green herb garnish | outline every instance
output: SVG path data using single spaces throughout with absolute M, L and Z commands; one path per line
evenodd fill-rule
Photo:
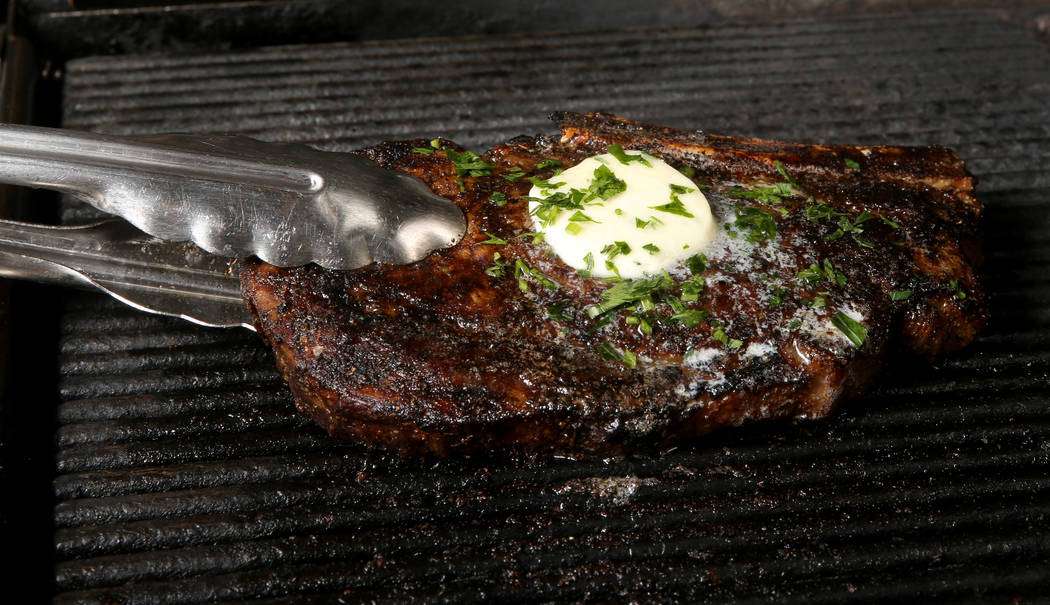
M 613 243 L 609 244 L 602 248 L 601 253 L 610 259 L 614 258 L 621 254 L 625 255 L 630 254 L 631 250 L 630 246 L 625 241 L 614 241 Z
M 489 196 L 488 201 L 489 201 L 498 207 L 502 207 L 507 202 L 505 193 L 500 192 L 494 192 Z
M 640 154 L 627 154 L 621 145 L 615 143 L 607 147 L 607 152 L 612 155 L 622 164 L 626 165 L 632 162 L 638 162 L 650 168 L 651 164 Z
M 736 349 L 743 345 L 743 340 L 729 338 L 721 325 L 717 326 L 715 331 L 712 335 L 712 339 L 725 345 L 731 349 Z
M 582 212 L 582 211 L 577 210 L 569 219 L 570 222 L 591 222 L 600 223 Z
M 845 216 L 846 213 L 838 211 L 831 207 L 825 204 L 814 204 L 806 207 L 804 212 L 807 219 L 812 222 L 819 222 L 820 220 L 832 218 L 834 217 Z
M 602 200 L 606 200 L 626 190 L 626 183 L 622 180 L 616 177 L 612 170 L 603 164 L 594 171 L 592 180 L 585 196 L 582 201 L 585 203 L 597 198 Z
M 912 294 L 912 290 L 902 290 L 898 291 L 890 291 L 890 297 L 892 301 L 899 301 L 908 299 Z
M 522 168 L 517 166 L 513 166 L 510 170 L 500 175 L 503 179 L 512 182 L 516 181 L 520 179 L 526 174 Z
M 766 240 L 774 241 L 776 234 L 776 224 L 775 215 L 771 212 L 757 208 L 744 206 L 737 206 L 734 211 L 736 217 L 735 228 L 740 229 L 748 229 L 747 241 L 758 244 Z
M 457 175 L 456 179 L 461 191 L 465 191 L 462 176 L 467 175 L 473 177 L 490 176 L 495 165 L 486 162 L 479 156 L 473 152 L 466 150 L 461 153 L 449 148 L 444 148 L 446 155 L 453 164 L 456 170 Z
M 524 292 L 528 292 L 529 288 L 526 277 L 531 277 L 537 281 L 546 288 L 553 290 L 558 287 L 555 282 L 538 270 L 530 267 L 520 259 L 516 259 L 515 262 L 514 274 L 518 281 L 519 288 Z
M 582 200 L 584 196 L 583 192 L 574 189 L 570 193 L 558 192 L 544 198 L 540 199 L 538 205 L 534 207 L 531 213 L 539 219 L 542 226 L 547 227 L 553 224 L 557 217 L 562 211 L 569 210 L 575 210 L 583 208 Z
M 689 218 L 693 218 L 696 216 L 686 210 L 686 209 L 680 200 L 676 199 L 669 203 L 657 206 L 650 206 L 650 208 L 660 211 L 682 216 Z
M 821 264 L 813 263 L 807 268 L 800 271 L 796 276 L 797 281 L 807 282 L 810 285 L 814 285 L 825 279 L 841 286 L 845 284 L 847 280 L 846 276 L 842 272 L 835 268 L 829 260 L 825 259 Z
M 865 341 L 868 333 L 866 328 L 840 310 L 831 317 L 832 324 L 844 334 L 851 342 L 855 347 L 859 348 Z
M 554 189 L 566 185 L 566 182 L 554 182 L 550 179 L 544 179 L 537 177 L 529 177 L 525 179 L 538 188 L 543 189 Z
M 561 301 L 548 306 L 547 309 L 548 314 L 552 320 L 556 321 L 567 322 L 572 321 L 575 311 L 569 301 Z
M 798 187 L 797 183 L 788 175 L 782 163 L 778 160 L 776 160 L 774 166 L 777 171 L 787 183 L 795 187 Z
M 584 259 L 585 264 L 585 268 L 577 270 L 578 275 L 584 278 L 589 278 L 592 276 L 594 265 L 594 258 L 592 253 L 588 252 Z
M 487 232 L 482 232 L 489 237 L 489 239 L 478 243 L 482 244 L 499 245 L 503 245 L 507 244 L 507 241 L 503 239 L 493 235 Z
M 506 267 L 508 263 L 500 261 L 501 256 L 497 251 L 493 256 L 493 265 L 483 271 L 488 275 L 494 277 L 501 277 L 505 275 Z
M 634 368 L 637 364 L 637 358 L 635 354 L 628 350 L 621 353 L 614 347 L 604 340 L 598 347 L 598 352 L 601 357 L 608 360 L 619 361 L 629 368 Z
M 681 300 L 690 301 L 697 301 L 706 284 L 705 278 L 699 276 L 695 276 L 690 279 L 682 283 L 681 287 L 682 293 Z
M 655 228 L 658 224 L 659 225 L 664 223 L 654 216 L 650 216 L 647 220 L 644 221 L 638 218 L 635 219 L 635 224 L 637 229 L 643 229 L 651 226 Z
M 586 308 L 588 315 L 593 318 L 624 305 L 637 304 L 656 292 L 670 287 L 673 281 L 663 273 L 650 278 L 622 280 L 602 293 L 600 297 L 600 302 Z
M 547 168 L 558 168 L 562 166 L 562 164 L 560 160 L 552 158 L 542 160 L 536 164 L 535 168 L 539 170 Z
M 696 276 L 701 274 L 706 271 L 708 258 L 703 253 L 699 253 L 690 257 L 686 261 L 686 265 L 692 275 Z
M 950 280 L 949 284 L 955 292 L 955 299 L 965 299 L 967 296 L 965 292 L 961 289 L 959 285 L 958 280 Z
M 546 235 L 542 232 L 525 232 L 515 236 L 515 240 L 516 239 L 532 238 L 532 243 L 537 244 L 543 241 Z
M 855 171 L 860 171 L 860 165 L 856 161 L 848 157 L 843 159 L 843 163 L 849 168 Z
M 660 248 L 651 243 L 649 243 L 642 246 L 642 248 L 648 251 L 650 255 L 654 255 L 660 252 Z

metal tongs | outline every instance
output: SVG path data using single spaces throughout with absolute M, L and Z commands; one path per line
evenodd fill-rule
M 63 191 L 126 220 L 143 232 L 163 241 L 147 237 L 122 221 L 110 220 L 82 227 L 56 227 L 0 220 L 0 275 L 49 281 L 90 283 L 137 307 L 156 312 L 180 316 L 210 326 L 250 325 L 229 259 L 254 255 L 277 266 L 296 266 L 312 262 L 331 269 L 352 269 L 374 262 L 410 263 L 459 240 L 466 226 L 458 206 L 432 192 L 421 181 L 398 171 L 384 169 L 357 155 L 319 151 L 302 145 L 268 143 L 242 136 L 186 135 L 129 138 L 36 127 L 0 124 L 0 182 Z M 192 242 L 211 255 L 178 242 Z

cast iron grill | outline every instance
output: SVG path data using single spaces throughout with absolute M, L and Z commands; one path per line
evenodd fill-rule
M 590 461 L 404 460 L 329 438 L 297 413 L 268 351 L 249 332 L 212 330 L 137 312 L 95 294 L 74 297 L 62 317 L 54 514 L 56 601 L 144 602 L 268 598 L 284 603 L 336 597 L 361 600 L 666 600 L 856 602 L 891 599 L 949 602 L 1047 597 L 1050 580 L 1050 310 L 1050 198 L 1050 52 L 1025 30 L 992 14 L 978 12 L 892 17 L 268 48 L 245 52 L 88 58 L 67 65 L 64 126 L 122 134 L 186 131 L 228 131 L 343 150 L 397 138 L 443 136 L 479 150 L 517 134 L 553 131 L 544 115 L 553 109 L 610 111 L 631 118 L 727 133 L 812 142 L 952 145 L 967 161 L 986 207 L 987 282 L 994 319 L 974 347 L 929 369 L 892 364 L 875 391 L 825 422 L 768 423 L 726 431 L 662 456 Z

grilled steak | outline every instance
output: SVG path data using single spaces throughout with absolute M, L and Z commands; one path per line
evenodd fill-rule
M 970 343 L 985 319 L 984 297 L 974 273 L 980 255 L 975 239 L 981 208 L 973 196 L 974 181 L 952 150 L 936 147 L 865 147 L 791 144 L 704 134 L 636 123 L 607 115 L 555 114 L 562 136 L 520 137 L 487 152 L 483 158 L 494 167 L 469 172 L 448 159 L 462 159 L 461 149 L 447 141 L 428 154 L 425 140 L 383 144 L 360 152 L 379 164 L 411 173 L 460 205 L 468 218 L 468 233 L 460 243 L 409 266 L 375 265 L 342 274 L 311 266 L 284 270 L 259 262 L 248 264 L 242 273 L 243 293 L 300 406 L 333 434 L 409 453 L 481 452 L 503 450 L 607 454 L 667 445 L 750 419 L 786 417 L 818 418 L 869 386 L 890 346 L 927 359 Z M 524 199 L 532 184 L 520 176 L 551 177 L 553 158 L 566 168 L 615 144 L 652 154 L 692 175 L 726 230 L 698 262 L 685 263 L 649 289 L 653 305 L 596 312 L 615 283 L 581 276 L 528 234 L 534 230 Z M 702 292 L 682 296 L 683 281 L 702 277 Z

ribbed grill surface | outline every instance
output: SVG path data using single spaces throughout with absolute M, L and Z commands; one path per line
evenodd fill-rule
M 942 143 L 956 148 L 979 179 L 986 215 L 987 286 L 992 293 L 993 321 L 975 346 L 933 368 L 893 365 L 875 391 L 826 422 L 765 424 L 720 432 L 695 447 L 652 458 L 584 462 L 418 461 L 371 453 L 329 438 L 297 413 L 269 354 L 252 333 L 210 330 L 142 314 L 92 294 L 75 299 L 63 319 L 55 518 L 57 601 L 182 602 L 260 597 L 287 604 L 340 596 L 348 600 L 652 601 L 991 601 L 1050 598 L 1050 195 L 1050 54 L 1022 28 L 983 13 L 511 37 L 472 38 L 267 49 L 243 53 L 86 59 L 68 65 L 65 126 L 126 134 L 213 130 L 345 150 L 386 139 L 444 136 L 478 149 L 518 134 L 552 131 L 544 116 L 553 109 L 600 110 L 671 125 L 788 140 L 899 144 Z

